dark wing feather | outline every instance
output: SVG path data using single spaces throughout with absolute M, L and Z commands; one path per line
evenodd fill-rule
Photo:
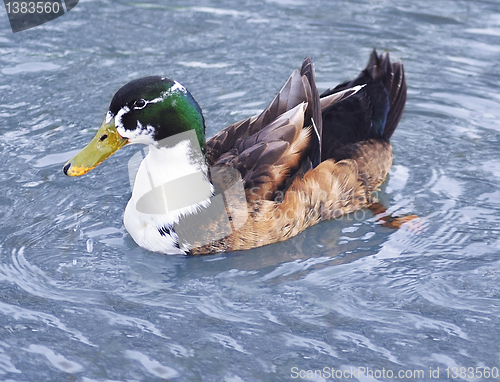
M 295 70 L 269 106 L 258 116 L 246 119 L 230 126 L 206 142 L 206 154 L 209 164 L 213 166 L 229 166 L 237 169 L 241 174 L 247 190 L 253 189 L 252 193 L 256 198 L 271 199 L 276 192 L 290 183 L 289 178 L 293 178 L 298 169 L 308 167 L 303 162 L 313 162 L 316 166 L 320 159 L 321 110 L 318 93 L 315 82 L 314 67 L 310 59 L 306 57 L 300 72 Z M 313 120 L 317 133 L 311 133 Z
M 280 91 L 275 97 L 268 107 L 257 116 L 243 120 L 232 125 L 223 130 L 211 138 L 206 143 L 206 155 L 210 164 L 214 165 L 218 162 L 220 157 L 229 152 L 236 144 L 260 131 L 274 121 L 284 113 L 302 102 L 307 102 L 307 95 L 299 72 L 295 69 Z M 226 158 L 223 162 L 228 162 Z M 232 155 L 237 154 L 233 151 Z
M 226 153 L 233 148 L 237 140 L 244 136 L 248 129 L 251 123 L 251 117 L 233 124 L 221 131 L 206 142 L 205 154 L 209 164 L 214 165 L 216 161 L 220 158 L 220 156 Z
M 269 125 L 272 129 L 265 128 L 258 132 L 236 143 L 234 148 L 219 157 L 216 166 L 229 166 L 238 170 L 243 178 L 246 190 L 252 190 L 249 199 L 272 199 L 276 191 L 278 191 L 286 181 L 300 166 L 300 162 L 306 159 L 310 146 L 310 128 L 304 128 L 304 116 L 307 106 L 303 103 L 285 113 Z
M 322 121 L 321 106 L 319 100 L 320 96 L 316 85 L 314 65 L 311 59 L 308 57 L 303 62 L 300 73 L 304 84 L 304 88 L 307 93 L 308 101 L 310 104 L 306 111 L 305 120 L 305 125 L 310 126 L 312 125 L 316 133 L 312 139 L 310 152 L 309 155 L 311 161 L 314 167 L 318 165 L 321 161 L 321 151 L 322 129 L 323 124 Z

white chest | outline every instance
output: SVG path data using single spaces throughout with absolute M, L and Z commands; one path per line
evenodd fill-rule
M 133 185 L 132 196 L 127 205 L 124 216 L 124 223 L 127 230 L 137 244 L 142 247 L 151 251 L 169 254 L 183 254 L 188 248 L 179 248 L 177 235 L 173 229 L 174 224 L 178 222 L 181 216 L 195 213 L 199 209 L 209 206 L 213 188 L 207 177 L 207 167 L 199 148 L 193 148 L 193 141 L 188 139 L 181 141 L 172 147 L 149 147 L 149 152 L 139 166 Z

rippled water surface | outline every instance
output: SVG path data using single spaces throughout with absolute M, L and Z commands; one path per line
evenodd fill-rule
M 500 3 L 496 1 L 353 0 L 181 1 L 81 1 L 70 13 L 40 27 L 12 34 L 5 12 L 0 13 L 0 381 L 168 381 L 431 380 L 429 372 L 439 370 L 439 380 L 493 380 L 478 376 L 475 370 L 500 368 L 500 155 Z M 122 215 L 130 193 L 126 163 L 138 148 L 126 147 L 83 178 L 71 179 L 62 175 L 61 164 L 90 140 L 102 120 L 113 93 L 127 81 L 145 75 L 160 74 L 175 78 L 189 88 L 204 110 L 209 136 L 235 121 L 263 109 L 306 54 L 314 58 L 319 86 L 323 89 L 356 75 L 363 68 L 372 48 L 389 49 L 393 58 L 404 60 L 409 90 L 406 112 L 392 139 L 396 161 L 379 197 L 396 214 L 417 214 L 421 219 L 419 230 L 391 230 L 378 225 L 369 212 L 321 224 L 287 242 L 250 251 L 197 258 L 157 255 L 138 248 L 123 228 Z M 372 373 L 332 377 L 326 373 L 306 374 L 306 370 L 371 368 Z M 476 368 L 473 373 L 452 374 L 453 368 Z M 426 375 L 402 375 L 396 373 L 423 370 Z M 393 379 L 372 372 L 393 370 Z

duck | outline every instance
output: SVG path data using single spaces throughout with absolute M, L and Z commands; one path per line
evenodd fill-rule
M 64 174 L 73 177 L 87 173 L 119 149 L 130 144 L 146 145 L 147 149 L 139 152 L 135 167 L 129 163 L 132 193 L 124 214 L 124 226 L 138 246 L 151 251 L 166 254 L 200 255 L 247 250 L 284 241 L 323 221 L 337 218 L 374 205 L 373 195 L 385 180 L 393 161 L 390 139 L 403 115 L 407 96 L 405 74 L 402 62 L 392 62 L 388 52 L 379 54 L 374 48 L 366 66 L 355 79 L 347 81 L 320 93 L 316 85 L 314 64 L 311 58 L 305 57 L 300 70 L 295 69 L 271 103 L 261 113 L 232 124 L 209 139 L 205 139 L 205 120 L 201 108 L 189 91 L 177 81 L 163 76 L 150 76 L 133 80 L 119 89 L 113 97 L 101 127 L 89 144 L 63 166 Z

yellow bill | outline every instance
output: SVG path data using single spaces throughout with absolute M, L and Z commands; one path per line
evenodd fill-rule
M 103 122 L 103 123 L 95 136 L 87 146 L 64 165 L 63 170 L 66 175 L 71 176 L 80 176 L 88 172 L 98 165 L 124 145 L 128 143 L 128 139 L 122 138 L 117 131 L 114 122 L 113 118 L 109 123 Z

